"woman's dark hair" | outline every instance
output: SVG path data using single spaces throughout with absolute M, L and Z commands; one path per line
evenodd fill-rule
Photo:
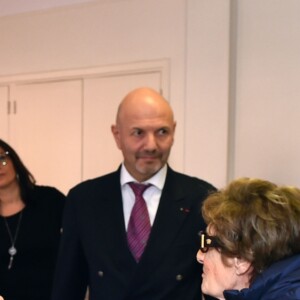
M 31 191 L 35 185 L 36 182 L 34 177 L 33 176 L 26 167 L 14 149 L 8 144 L 1 139 L 0 140 L 0 146 L 4 151 L 9 153 L 9 157 L 12 162 L 13 165 L 18 178 L 20 188 L 20 192 L 21 198 L 24 202 L 24 203 L 28 203 L 28 196 Z

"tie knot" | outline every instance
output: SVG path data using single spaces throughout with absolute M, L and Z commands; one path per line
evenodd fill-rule
M 134 182 L 130 182 L 129 184 L 133 191 L 135 195 L 135 196 L 139 196 L 139 197 L 143 195 L 144 191 L 152 185 L 150 184 L 143 184 Z

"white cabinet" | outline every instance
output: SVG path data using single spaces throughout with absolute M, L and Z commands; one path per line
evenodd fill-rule
M 7 87 L 0 87 L 0 99 L 1 117 L 0 121 L 1 137 L 13 146 L 36 179 L 38 184 L 55 186 L 65 193 L 74 185 L 85 179 L 96 177 L 116 169 L 122 160 L 121 152 L 116 147 L 110 128 L 114 122 L 118 104 L 128 92 L 137 87 L 148 86 L 161 91 L 163 83 L 161 69 L 156 71 L 134 72 L 107 75 L 85 74 L 78 76 L 70 76 L 47 79 L 43 78 L 38 78 L 12 84 Z M 11 106 L 12 112 L 7 114 L 8 99 Z
M 8 137 L 8 93 L 9 89 L 8 86 L 0 86 L 0 138 L 4 140 L 6 140 Z
M 66 193 L 70 187 L 81 180 L 81 168 L 82 120 L 82 84 L 81 80 L 74 80 L 72 81 L 33 83 L 14 86 L 12 101 L 14 108 L 14 113 L 9 115 L 9 142 L 17 151 L 25 164 L 35 177 L 38 184 L 55 186 Z

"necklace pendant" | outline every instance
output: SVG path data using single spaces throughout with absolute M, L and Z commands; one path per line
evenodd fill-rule
M 17 252 L 17 249 L 13 246 L 11 246 L 8 250 L 8 252 L 12 258 Z
M 3 218 L 11 243 L 11 247 L 8 249 L 8 253 L 10 256 L 8 267 L 8 271 L 9 270 L 12 268 L 14 257 L 17 253 L 17 250 L 14 245 L 17 239 L 20 227 L 23 211 L 21 211 L 18 221 L 16 229 L 14 236 L 13 236 L 8 224 L 6 218 Z
M 8 269 L 9 271 L 12 267 L 14 257 L 12 256 L 10 256 L 10 261 L 9 262 Z

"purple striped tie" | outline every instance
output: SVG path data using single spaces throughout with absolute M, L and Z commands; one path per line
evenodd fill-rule
M 151 186 L 150 184 L 146 185 L 133 182 L 130 182 L 129 184 L 133 191 L 135 195 L 135 203 L 133 207 L 129 221 L 127 233 L 127 238 L 129 247 L 136 261 L 139 262 L 141 256 L 147 243 L 151 228 L 149 216 L 147 208 L 146 203 L 143 197 L 143 194 L 146 189 Z

